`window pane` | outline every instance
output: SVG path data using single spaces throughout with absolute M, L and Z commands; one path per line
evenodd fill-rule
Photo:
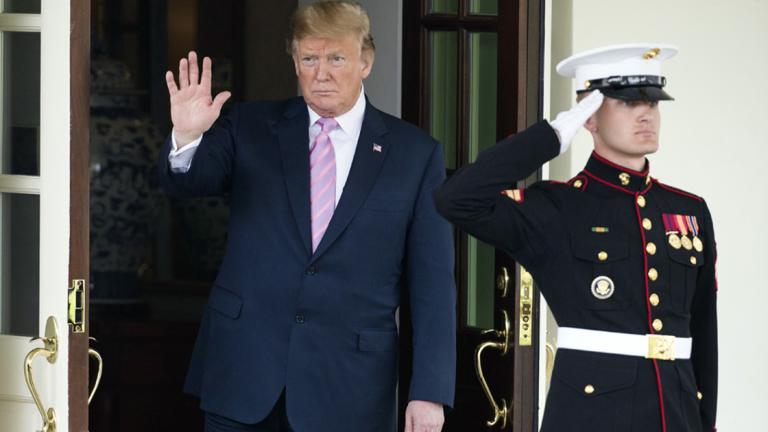
M 475 327 L 489 329 L 494 327 L 494 292 L 495 254 L 494 248 L 469 236 L 467 254 L 468 258 L 467 273 L 467 297 L 465 303 L 467 307 L 466 314 L 468 327 Z
M 469 39 L 469 55 L 470 61 L 469 80 L 469 153 L 470 161 L 474 161 L 481 150 L 496 142 L 496 102 L 497 76 L 496 69 L 497 47 L 497 35 L 493 33 L 471 33 Z M 495 252 L 494 248 L 469 236 L 468 240 L 467 287 L 467 326 L 493 329 L 494 321 L 494 296 Z
M 497 35 L 493 33 L 471 33 L 469 39 L 469 54 L 470 58 L 469 85 L 469 153 L 470 161 L 474 161 L 480 151 L 496 143 L 497 76 Z
M 28 13 L 37 14 L 41 13 L 41 4 L 40 0 L 0 0 L 0 10 L 6 13 Z
M 38 333 L 39 293 L 39 195 L 12 194 L 0 194 L 0 258 L 0 333 L 35 337 Z
M 0 91 L 2 102 L 2 115 L 0 119 L 0 174 L 39 175 L 40 74 L 40 33 L 22 33 L 0 32 L 0 47 L 2 51 L 0 73 L 2 84 Z
M 470 5 L 470 14 L 477 15 L 498 15 L 498 0 L 471 0 Z
M 429 106 L 429 129 L 432 136 L 444 145 L 446 168 L 451 169 L 456 169 L 457 127 L 457 94 L 458 90 L 457 79 L 457 65 L 458 36 L 456 32 L 431 32 L 430 37 L 430 62 L 429 69 L 430 73 L 429 92 L 430 97 Z
M 430 13 L 439 13 L 454 14 L 458 14 L 458 0 L 432 0 L 430 3 Z

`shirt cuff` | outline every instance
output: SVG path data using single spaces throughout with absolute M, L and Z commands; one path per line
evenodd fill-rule
M 172 132 L 171 135 L 172 147 L 169 153 L 168 160 L 171 172 L 176 173 L 185 173 L 190 169 L 193 158 L 197 148 L 202 140 L 202 135 L 179 150 L 178 148 L 174 132 Z

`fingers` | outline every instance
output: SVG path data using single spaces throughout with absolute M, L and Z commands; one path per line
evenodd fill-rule
M 443 411 L 442 406 L 436 405 L 432 403 L 417 401 L 411 401 L 406 410 L 406 423 L 405 432 L 440 432 L 444 423 Z
M 173 74 L 171 71 L 167 71 L 165 75 L 166 82 L 168 89 L 170 97 L 171 96 L 175 95 L 178 91 L 177 85 L 176 85 Z
M 586 97 L 581 101 L 581 105 L 584 107 L 584 111 L 588 112 L 593 113 L 598 110 L 604 100 L 604 96 L 599 90 L 595 90 Z
M 224 103 L 231 97 L 231 93 L 228 91 L 224 91 L 218 94 L 217 94 L 212 103 L 212 105 L 216 107 L 216 109 L 220 110 Z
M 405 427 L 404 432 L 414 432 L 413 423 L 414 418 L 413 417 L 412 413 L 407 408 L 406 412 L 405 417 L 406 415 L 405 422 Z
M 189 71 L 189 75 L 190 85 L 199 85 L 199 70 L 196 52 L 191 50 L 188 55 Z
M 212 62 L 210 58 L 206 56 L 203 60 L 203 64 L 202 77 L 200 85 L 207 88 L 211 88 L 212 74 Z
M 179 77 L 180 89 L 186 89 L 189 85 L 188 65 L 188 61 L 186 58 L 182 58 L 179 63 Z

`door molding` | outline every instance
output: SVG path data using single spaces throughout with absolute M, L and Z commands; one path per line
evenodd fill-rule
M 89 182 L 90 146 L 90 0 L 71 0 L 70 5 L 70 83 L 70 110 L 71 120 L 69 133 L 70 145 L 70 225 L 69 280 L 82 279 L 89 281 L 89 228 L 90 214 L 89 210 L 90 192 Z M 85 333 L 73 333 L 71 326 L 66 326 L 69 337 L 69 431 L 74 432 L 88 432 L 89 333 L 88 317 L 86 313 L 85 320 Z M 86 281 L 85 288 L 85 311 L 89 310 L 89 289 Z M 60 287 L 66 292 L 68 285 Z

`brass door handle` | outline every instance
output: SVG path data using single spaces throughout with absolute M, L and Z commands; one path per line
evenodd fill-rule
M 509 346 L 510 330 L 511 326 L 507 312 L 502 310 L 504 321 L 504 329 L 499 331 L 494 329 L 482 333 L 494 333 L 503 340 L 499 341 L 487 341 L 478 345 L 475 354 L 475 368 L 478 379 L 490 404 L 494 414 L 494 418 L 486 422 L 487 426 L 492 427 L 500 423 L 502 428 L 506 427 L 509 411 L 506 399 L 502 398 L 500 404 L 498 404 L 492 394 L 482 369 L 482 354 L 485 349 L 490 348 L 496 349 L 500 351 L 502 356 L 508 352 Z
M 44 344 L 44 348 L 35 348 L 30 351 L 25 358 L 24 363 L 24 371 L 25 381 L 37 408 L 42 418 L 43 422 L 42 432 L 56 432 L 56 414 L 53 406 L 46 411 L 36 386 L 32 377 L 32 363 L 37 356 L 43 356 L 50 364 L 54 364 L 58 357 L 58 326 L 55 318 L 52 316 L 48 318 L 46 325 L 45 337 L 39 338 L 32 338 L 31 342 L 41 340 Z
M 555 349 L 552 344 L 548 343 L 545 345 L 546 353 L 546 371 L 545 369 L 546 378 L 547 387 L 551 381 L 551 377 L 553 372 L 555 353 Z
M 89 348 L 89 356 L 97 361 L 98 367 L 96 379 L 93 388 L 89 395 L 88 402 L 89 406 L 99 386 L 102 377 L 103 367 L 103 360 L 101 356 L 95 349 Z

